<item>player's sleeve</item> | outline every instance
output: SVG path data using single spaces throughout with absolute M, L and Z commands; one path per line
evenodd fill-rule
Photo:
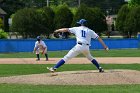
M 37 46 L 37 42 L 35 42 L 35 44 L 34 48 L 38 47 Z
M 98 39 L 99 35 L 98 37 L 98 33 L 97 35 L 92 29 L 91 34 L 93 36 L 90 36 L 94 39 Z
M 42 41 L 42 45 L 45 49 L 47 47 L 44 41 Z
M 38 45 L 36 41 L 35 43 L 34 49 L 35 51 L 38 47 Z
M 76 27 L 71 27 L 73 28 L 68 28 L 68 31 L 71 33 L 75 34 L 76 30 L 75 31 Z

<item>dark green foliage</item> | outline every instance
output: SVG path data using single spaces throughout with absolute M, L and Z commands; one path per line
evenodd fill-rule
M 96 31 L 100 34 L 102 34 L 100 33 L 108 29 L 107 28 L 107 27 L 105 15 L 103 14 L 99 8 L 93 8 L 94 17 L 92 18 L 93 20 L 93 25 L 95 26 L 92 28 L 96 30 L 94 31 Z
M 56 29 L 66 27 L 70 27 L 73 19 L 73 15 L 71 11 L 70 10 L 67 5 L 59 5 L 57 8 L 56 14 L 55 17 L 55 23 Z
M 107 9 L 109 12 L 109 14 L 116 14 L 121 6 L 122 5 L 124 4 L 124 0 L 81 0 L 81 3 L 83 3 L 90 7 L 97 7 L 101 8 L 102 11 L 106 12 Z
M 85 19 L 88 20 L 88 25 L 87 23 L 88 27 L 92 27 L 94 25 L 89 24 L 90 22 L 89 18 L 90 19 L 91 19 L 93 15 L 91 14 L 93 14 L 91 9 L 85 5 L 82 4 L 77 10 L 74 17 L 72 26 L 76 26 L 77 25 L 76 22 L 77 22 L 81 19 Z
M 118 14 L 116 22 L 116 26 L 117 28 L 120 32 L 121 33 L 124 35 L 127 35 L 128 38 L 128 33 L 126 33 L 124 29 L 125 21 L 130 10 L 128 7 L 128 5 L 123 5 L 119 11 Z
M 17 32 L 23 36 L 23 38 L 33 38 L 37 36 L 42 34 L 45 35 L 49 35 L 53 29 L 53 21 L 54 15 L 53 11 L 49 8 L 45 8 L 37 10 L 33 8 L 26 8 L 22 9 L 15 13 L 14 17 L 13 18 L 13 22 L 11 28 L 12 31 Z
M 57 8 L 55 18 L 55 24 L 56 28 L 55 26 L 56 29 L 63 28 L 69 28 L 71 25 L 73 19 L 73 15 L 71 11 L 68 7 L 67 5 L 59 5 Z M 67 32 L 66 32 L 62 34 L 62 38 L 68 38 L 69 33 Z
M 132 35 L 136 36 L 138 34 L 136 33 L 140 31 L 139 26 L 140 28 L 140 7 L 139 6 L 133 7 L 128 7 L 128 5 L 124 5 L 124 7 L 123 5 L 118 14 L 118 15 L 116 23 L 117 29 L 125 36 L 129 38 L 131 38 Z
M 129 6 L 132 7 L 139 6 L 140 4 L 140 0 L 130 0 L 129 2 Z
M 124 0 L 61 0 L 57 0 L 63 3 L 67 3 L 66 4 L 71 7 L 75 7 L 79 6 L 79 1 L 80 1 L 80 4 L 86 4 L 88 6 L 93 8 L 94 7 L 99 7 L 102 11 L 106 12 L 108 9 L 110 15 L 111 14 L 116 14 L 120 8 L 124 3 Z
M 3 27 L 3 20 L 4 19 L 0 18 L 0 29 L 4 28 Z
M 53 32 L 54 30 L 55 25 L 54 24 L 54 20 L 55 14 L 53 10 L 49 7 L 42 7 L 44 8 L 40 10 L 42 11 L 39 12 L 40 16 L 41 14 L 42 24 L 45 26 L 43 27 L 47 29 L 43 31 L 44 33 L 43 34 L 47 35 L 49 39 L 49 34 Z
M 135 35 L 135 37 L 140 30 L 140 5 L 139 7 L 135 7 L 129 12 L 125 22 L 125 32 L 127 32 L 131 38 L 131 35 Z
M 109 10 L 111 14 L 112 13 L 117 13 L 118 10 L 123 3 L 124 5 L 124 0 L 48 0 L 50 1 L 49 4 L 50 5 L 57 5 L 65 3 L 69 6 L 71 7 L 75 7 L 79 6 L 79 1 L 81 1 L 81 5 L 82 3 L 85 4 L 90 7 L 99 7 L 105 12 L 107 10 Z M 0 0 L 0 6 L 9 14 L 11 14 L 15 12 L 19 9 L 26 7 L 36 7 L 38 8 L 43 7 L 47 5 L 47 0 Z
M 74 17 L 73 24 L 73 26 L 75 26 L 77 21 L 81 19 L 86 19 L 88 21 L 87 24 L 88 27 L 94 30 L 98 33 L 99 33 L 99 34 L 107 29 L 107 26 L 105 21 L 105 17 L 99 8 L 90 8 L 85 5 L 81 5 L 78 9 Z
M 78 6 L 78 1 L 81 1 L 79 0 L 59 0 L 59 3 L 65 3 L 69 6 L 71 7 L 75 7 Z
M 35 9 L 31 8 L 26 8 L 22 9 L 16 12 L 13 18 L 11 29 L 12 31 L 17 32 L 23 36 L 23 38 L 32 37 L 34 37 L 40 34 L 40 30 L 39 27 L 38 22 L 40 22 L 40 20 L 39 15 Z
M 1 2 L 0 3 L 0 7 L 5 10 L 5 12 L 9 15 L 10 15 L 19 9 L 23 8 L 24 6 L 25 8 L 23 1 L 24 0 L 0 0 Z

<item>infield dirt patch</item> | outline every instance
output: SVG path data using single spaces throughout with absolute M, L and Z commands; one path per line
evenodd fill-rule
M 33 58 L 0 58 L 0 64 L 55 64 L 62 58 L 49 58 L 49 61 L 45 61 L 45 58 L 41 58 L 41 60 L 39 61 L 34 61 L 37 59 Z M 140 57 L 99 57 L 95 58 L 99 63 L 108 64 L 132 64 L 136 63 L 140 64 Z M 67 64 L 91 64 L 91 63 L 88 59 L 84 57 L 85 58 L 73 58 L 66 63 Z
M 139 71 L 131 70 L 108 70 L 103 73 L 99 73 L 98 71 L 93 70 L 89 70 L 87 71 L 68 71 L 62 72 L 50 73 L 40 74 L 24 75 L 18 76 L 4 77 L 0 77 L 0 83 L 8 83 L 25 84 L 32 84 L 37 85 L 41 84 L 46 85 L 105 85 L 122 84 L 140 84 L 140 73 Z

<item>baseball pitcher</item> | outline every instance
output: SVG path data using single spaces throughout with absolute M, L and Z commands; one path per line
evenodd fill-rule
M 62 58 L 55 66 L 50 68 L 48 66 L 47 69 L 50 70 L 52 72 L 53 72 L 69 60 L 74 57 L 80 54 L 81 53 L 86 56 L 86 58 L 90 61 L 96 66 L 99 71 L 100 72 L 104 72 L 103 68 L 99 65 L 95 58 L 90 54 L 89 48 L 91 40 L 91 38 L 96 39 L 98 39 L 100 43 L 101 43 L 105 50 L 108 50 L 108 48 L 100 37 L 92 30 L 85 26 L 87 21 L 88 20 L 82 19 L 80 20 L 78 20 L 80 21 L 76 23 L 80 25 L 79 27 L 65 28 L 59 29 L 54 31 L 54 33 L 63 32 L 69 32 L 75 34 L 77 42 L 77 44 Z

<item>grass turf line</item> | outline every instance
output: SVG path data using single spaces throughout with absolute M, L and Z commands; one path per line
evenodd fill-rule
M 92 50 L 90 51 L 93 56 L 98 57 L 140 57 L 140 56 L 139 52 L 140 54 L 140 49 L 121 49 L 119 50 L 110 50 L 107 52 L 103 50 Z M 2 53 L 0 54 L 0 58 L 36 58 L 36 55 L 32 53 L 28 52 L 22 52 L 18 53 Z M 50 58 L 61 58 L 66 54 L 67 54 L 68 51 L 48 51 L 48 54 Z M 83 57 L 83 55 L 79 55 L 78 57 Z M 42 57 L 44 57 L 44 55 L 39 55 Z
M 132 85 L 89 85 L 91 86 L 85 85 L 64 85 L 66 86 L 62 85 L 30 85 L 24 84 L 26 85 L 22 84 L 24 85 L 18 84 L 0 84 L 0 93 L 139 93 L 140 89 L 140 84 Z
M 45 68 L 48 66 L 50 67 L 54 65 L 51 64 L 0 64 L 0 77 L 7 76 L 21 75 L 36 74 L 44 73 L 48 73 L 48 70 Z M 65 71 L 72 71 L 87 70 L 97 70 L 95 66 L 92 64 L 66 64 L 62 66 L 62 67 L 57 70 L 58 72 Z M 136 70 L 140 71 L 140 64 L 101 64 L 101 65 L 105 70 L 114 69 L 125 69 Z

